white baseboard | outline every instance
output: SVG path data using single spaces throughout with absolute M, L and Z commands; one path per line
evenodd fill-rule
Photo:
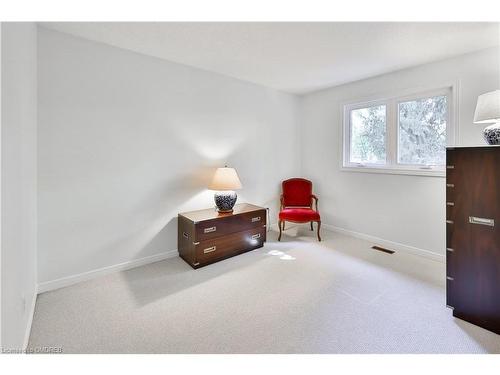
M 372 242 L 383 247 L 391 249 L 397 251 L 399 251 L 426 258 L 435 261 L 443 263 L 446 261 L 444 256 L 431 251 L 407 245 L 366 234 L 357 232 L 327 224 L 322 224 L 322 227 L 331 231 L 351 236 L 357 238 Z
M 68 286 L 84 281 L 116 272 L 130 269 L 151 263 L 178 256 L 178 251 L 176 249 L 149 256 L 105 267 L 90 271 L 53 280 L 42 282 L 38 284 L 38 294 Z
M 133 260 L 110 266 L 54 280 L 39 283 L 37 288 L 38 294 L 54 290 L 115 272 L 130 269 L 151 263 L 178 256 L 178 250 L 172 250 L 142 258 Z M 322 224 L 322 228 L 332 231 L 368 241 L 373 242 L 384 247 L 411 254 L 424 257 L 432 260 L 444 263 L 445 259 L 443 255 L 437 254 L 433 252 L 426 250 L 365 234 L 327 224 Z M 279 227 L 274 223 L 270 225 L 270 229 L 277 231 Z M 287 229 L 294 227 L 293 223 L 287 223 Z M 34 310 L 34 302 L 32 307 Z
M 26 327 L 26 329 L 23 342 L 23 350 L 26 350 L 29 343 L 29 340 L 33 321 L 36 303 L 37 296 L 38 294 L 38 289 L 35 285 L 35 289 L 32 297 L 30 301 L 30 305 L 28 307 L 28 321 Z
M 327 230 L 372 242 L 383 247 L 410 254 L 423 257 L 435 261 L 443 263 L 446 261 L 444 256 L 431 251 L 407 245 L 366 234 L 322 223 L 321 228 Z M 286 229 L 291 229 L 299 225 L 306 225 L 304 224 L 287 223 L 286 224 Z M 279 231 L 278 225 L 273 223 L 269 227 L 275 231 Z

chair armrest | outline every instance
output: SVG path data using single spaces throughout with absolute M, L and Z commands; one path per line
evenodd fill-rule
M 318 213 L 319 212 L 318 209 L 318 200 L 319 200 L 317 196 L 313 194 L 312 193 L 311 198 L 315 200 L 315 209 Z

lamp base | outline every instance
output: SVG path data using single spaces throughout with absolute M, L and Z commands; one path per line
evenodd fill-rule
M 500 145 L 500 123 L 496 123 L 489 126 L 484 129 L 483 134 L 485 141 L 490 145 Z
M 214 200 L 217 207 L 217 211 L 221 213 L 233 212 L 232 211 L 237 199 L 237 195 L 235 191 L 219 191 L 214 194 Z

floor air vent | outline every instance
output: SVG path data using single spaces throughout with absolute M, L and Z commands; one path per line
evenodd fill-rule
M 390 254 L 396 253 L 395 252 L 395 251 L 383 248 L 384 247 L 376 246 L 372 246 L 372 250 L 373 249 L 383 252 Z

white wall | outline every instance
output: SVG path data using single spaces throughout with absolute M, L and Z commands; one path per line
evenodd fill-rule
M 392 73 L 316 92 L 302 97 L 301 144 L 302 174 L 315 182 L 315 189 L 319 196 L 323 223 L 424 250 L 444 256 L 445 246 L 445 179 L 441 177 L 410 176 L 340 171 L 341 145 L 339 141 L 341 134 L 340 108 L 343 101 L 355 100 L 413 88 L 439 86 L 443 83 L 459 81 L 459 134 L 457 145 L 467 146 L 484 144 L 481 135 L 481 127 L 472 123 L 477 95 L 500 88 L 500 48 L 494 48 L 463 56 Z
M 2 347 L 6 349 L 22 349 L 31 323 L 33 304 L 36 293 L 36 262 L 37 228 L 36 224 L 37 212 L 36 198 L 37 194 L 36 149 L 37 90 L 36 63 L 36 25 L 32 23 L 2 23 L 1 28 L 1 92 L 1 203 L 2 207 L 1 222 L 1 299 Z
M 38 136 L 39 232 L 39 282 L 44 283 L 176 249 L 176 216 L 178 212 L 212 206 L 212 193 L 205 188 L 215 167 L 226 163 L 237 168 L 244 185 L 239 200 L 270 206 L 274 223 L 281 180 L 300 174 L 313 180 L 319 197 L 323 223 L 425 250 L 439 257 L 444 254 L 445 226 L 445 191 L 443 178 L 346 172 L 340 172 L 340 102 L 459 81 L 459 145 L 482 144 L 481 127 L 471 124 L 477 95 L 499 87 L 499 48 L 492 49 L 369 79 L 313 93 L 300 98 L 248 83 L 45 29 L 39 27 L 39 132 Z
M 39 237 L 39 282 L 45 282 L 177 249 L 177 212 L 213 206 L 213 193 L 205 189 L 216 166 L 227 164 L 236 168 L 242 181 L 243 190 L 239 191 L 239 200 L 271 207 L 274 222 L 281 180 L 298 174 L 297 134 L 298 130 L 298 98 L 270 89 L 102 44 L 39 28 L 39 131 L 38 135 Z

